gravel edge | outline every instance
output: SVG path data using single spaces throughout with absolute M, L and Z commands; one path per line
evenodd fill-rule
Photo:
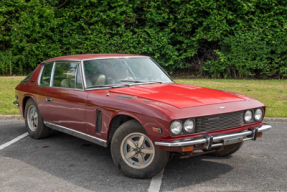
M 22 121 L 24 120 L 22 116 L 18 115 L 0 115 L 0 120 L 17 120 Z M 282 122 L 287 123 L 287 118 L 266 118 L 268 117 L 264 118 L 264 122 L 268 123 L 277 122 Z
M 264 118 L 263 122 L 269 123 L 276 122 L 276 123 L 279 122 L 287 123 L 287 118 Z
M 0 120 L 13 120 L 22 121 L 25 119 L 20 115 L 0 115 Z

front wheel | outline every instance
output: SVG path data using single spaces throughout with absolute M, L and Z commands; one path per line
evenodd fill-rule
M 163 151 L 155 147 L 153 143 L 146 133 L 144 129 L 141 124 L 134 120 L 131 120 L 121 125 L 117 130 L 113 136 L 111 144 L 111 152 L 113 160 L 117 167 L 126 175 L 133 178 L 150 178 L 158 173 L 163 170 L 168 161 L 169 157 L 169 152 Z
M 44 138 L 50 135 L 51 129 L 45 126 L 43 122 L 43 120 L 40 114 L 36 104 L 33 99 L 29 99 L 26 104 L 25 107 L 25 123 L 29 134 L 31 138 L 38 139 Z

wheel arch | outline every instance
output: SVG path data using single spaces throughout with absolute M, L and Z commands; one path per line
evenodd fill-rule
M 29 99 L 33 99 L 33 100 L 36 104 L 36 101 L 34 97 L 35 96 L 30 95 L 26 95 L 23 97 L 22 104 L 22 110 L 21 108 L 24 119 L 25 117 L 25 108 L 26 104 Z
M 115 115 L 114 115 L 110 122 L 109 127 L 108 142 L 110 143 L 115 132 L 122 124 L 126 122 L 131 120 L 135 120 L 136 121 L 142 125 L 141 121 L 136 117 L 134 115 L 123 113 L 119 113 Z

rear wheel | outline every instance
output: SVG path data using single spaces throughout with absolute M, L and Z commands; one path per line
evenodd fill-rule
M 131 120 L 121 125 L 117 130 L 113 136 L 111 144 L 111 152 L 113 160 L 117 167 L 126 175 L 130 177 L 137 178 L 149 178 L 157 174 L 163 170 L 168 161 L 169 157 L 169 152 L 163 151 L 155 147 L 153 143 L 146 133 L 144 129 L 141 124 L 134 120 Z
M 208 155 L 210 155 L 220 157 L 225 157 L 229 156 L 234 153 L 238 151 L 241 147 L 243 143 L 242 141 L 242 143 L 238 143 L 230 145 L 228 145 L 224 146 L 217 151 L 213 153 L 209 153 Z
M 40 139 L 49 136 L 51 129 L 45 126 L 43 122 L 43 120 L 33 99 L 29 99 L 26 104 L 25 107 L 25 122 L 27 130 L 30 136 L 31 137 L 35 139 Z

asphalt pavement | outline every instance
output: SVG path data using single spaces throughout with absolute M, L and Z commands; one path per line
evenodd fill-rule
M 27 136 L 6 147 L 0 151 L 0 191 L 88 191 L 147 191 L 150 187 L 152 179 L 141 180 L 128 178 L 121 173 L 113 163 L 109 149 L 88 142 L 60 132 L 55 132 L 48 138 L 39 140 L 35 140 Z M 172 159 L 165 168 L 160 185 L 160 191 L 287 191 L 287 153 L 286 149 L 287 143 L 287 123 L 280 123 L 272 122 L 273 129 L 263 134 L 263 137 L 255 141 L 247 141 L 238 152 L 227 158 L 219 158 L 208 156 L 200 156 L 187 159 Z M 0 121 L 0 146 L 25 133 L 26 129 L 23 121 Z

